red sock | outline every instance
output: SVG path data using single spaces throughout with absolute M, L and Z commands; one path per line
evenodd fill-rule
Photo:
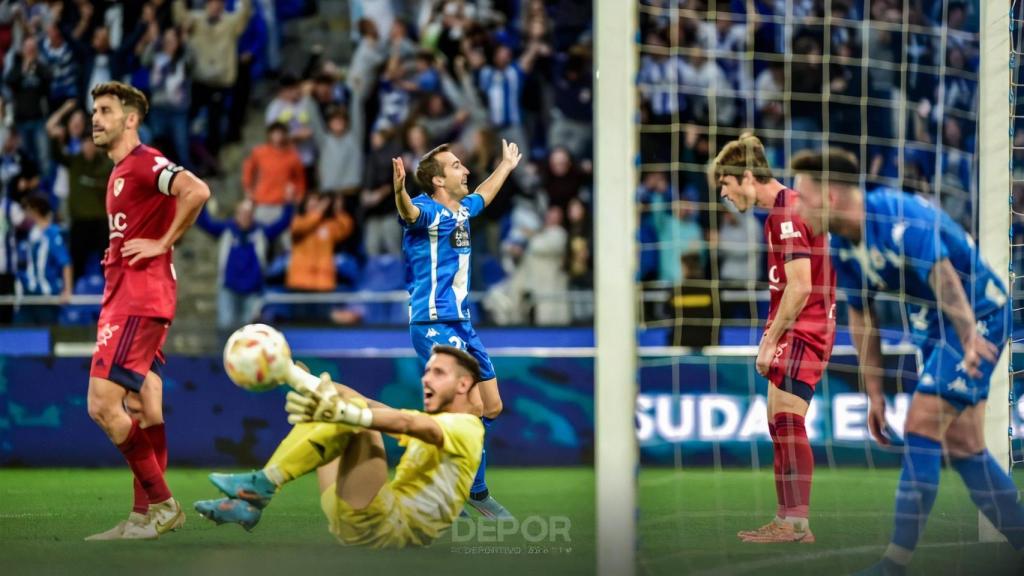
M 779 413 L 773 418 L 778 440 L 779 451 L 777 454 L 782 456 L 777 461 L 776 470 L 777 482 L 781 473 L 786 516 L 807 518 L 808 512 L 814 463 L 812 451 L 807 438 L 804 417 L 791 413 Z
M 165 424 L 156 425 L 141 429 L 147 437 L 162 471 L 166 471 L 167 465 L 167 453 L 165 429 Z M 144 515 L 148 511 L 149 500 L 145 490 L 138 478 L 134 478 L 133 486 L 134 492 L 133 511 Z
M 768 423 L 769 431 L 773 444 L 775 485 L 777 497 L 777 507 L 776 516 L 780 518 L 784 518 L 786 514 L 786 510 L 784 494 L 784 484 L 782 478 L 782 463 L 781 446 L 774 423 Z
M 133 420 L 132 427 L 126 440 L 117 446 L 124 456 L 147 498 L 148 503 L 165 501 L 172 496 L 164 479 L 162 470 L 147 436 L 144 431 L 139 428 L 138 422 Z M 136 496 L 136 506 L 138 503 L 138 496 Z

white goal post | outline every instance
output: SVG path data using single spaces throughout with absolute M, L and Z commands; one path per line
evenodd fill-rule
M 1008 79 L 1010 75 L 1010 25 L 1009 2 L 983 0 L 981 4 L 980 43 L 978 151 L 979 187 L 978 199 L 979 213 L 978 240 L 982 256 L 1003 279 L 1012 295 L 1009 272 L 1011 211 L 1008 207 L 1011 192 L 1010 173 L 1011 145 L 1007 122 L 1013 122 L 1010 109 Z M 1010 383 L 1008 364 L 1012 347 L 1008 346 L 992 376 L 985 420 L 985 438 L 988 449 L 1005 469 L 1010 467 Z M 979 540 L 996 541 L 1004 539 L 987 519 L 979 513 Z
M 595 365 L 595 457 L 597 536 L 597 573 L 603 576 L 631 576 L 635 573 L 637 495 L 636 476 L 639 459 L 634 421 L 634 409 L 637 391 L 636 330 L 636 289 L 635 196 L 638 182 L 635 161 L 638 147 L 636 129 L 637 5 L 634 0 L 595 0 L 595 112 L 594 116 L 595 168 Z

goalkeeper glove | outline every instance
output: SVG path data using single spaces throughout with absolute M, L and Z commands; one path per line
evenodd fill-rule
M 304 389 L 300 392 L 292 391 L 287 394 L 285 410 L 289 414 L 288 419 L 289 423 L 296 424 L 316 421 L 320 422 L 341 423 L 368 428 L 372 422 L 372 411 L 368 408 L 364 408 L 345 401 L 337 393 L 326 372 L 321 378 L 321 384 L 316 391 Z

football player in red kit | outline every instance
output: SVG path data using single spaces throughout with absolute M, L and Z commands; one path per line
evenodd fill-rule
M 792 542 L 812 543 L 815 539 L 809 527 L 808 517 L 813 467 L 813 458 L 804 420 L 817 383 L 826 367 L 832 350 L 835 324 L 834 314 L 835 276 L 829 256 L 827 234 L 815 235 L 797 213 L 798 195 L 773 177 L 760 141 L 752 135 L 745 135 L 723 147 L 711 170 L 722 196 L 743 212 L 756 205 L 770 211 L 765 223 L 770 304 L 766 327 L 759 346 L 756 364 L 757 371 L 769 381 L 768 400 L 769 432 L 773 441 L 775 479 L 778 503 L 776 517 L 761 528 L 737 533 L 743 541 L 759 543 Z
M 196 219 L 210 192 L 206 184 L 150 147 L 141 144 L 138 130 L 149 108 L 143 92 L 122 82 L 107 82 L 93 88 L 92 138 L 95 144 L 106 151 L 115 164 L 108 182 L 106 197 L 110 243 L 104 258 L 105 287 L 91 367 L 87 402 L 89 414 L 123 454 L 134 476 L 134 506 L 129 518 L 108 531 L 91 536 L 86 540 L 152 539 L 181 526 L 186 518 L 163 478 L 167 463 L 166 439 L 163 421 L 161 367 L 164 361 L 161 349 L 174 314 L 176 303 L 176 279 L 172 261 L 173 245 Z

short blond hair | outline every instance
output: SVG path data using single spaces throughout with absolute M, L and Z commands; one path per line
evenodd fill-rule
M 767 160 L 763 144 L 757 137 L 750 133 L 744 133 L 737 139 L 726 144 L 712 162 L 712 178 L 716 182 L 723 176 L 733 176 L 740 179 L 746 171 L 750 171 L 756 180 L 761 183 L 767 183 L 774 177 Z

